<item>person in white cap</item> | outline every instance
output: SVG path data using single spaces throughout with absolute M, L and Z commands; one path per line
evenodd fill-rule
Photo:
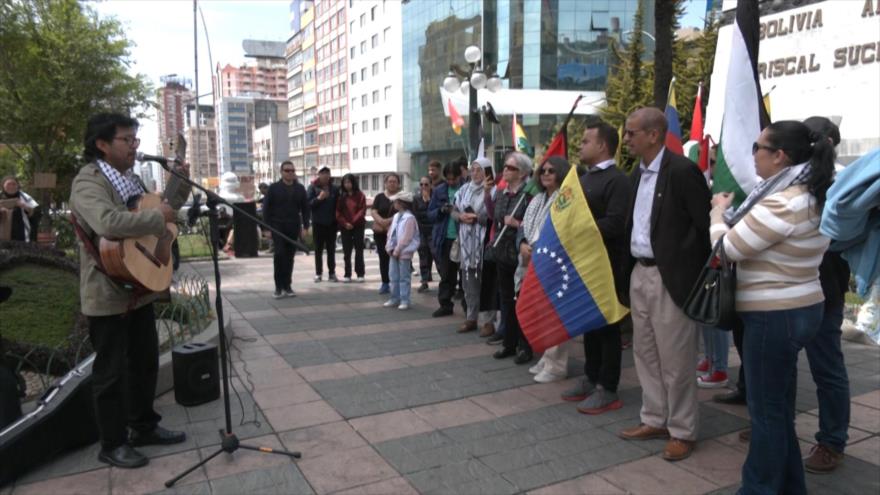
M 412 211 L 413 205 L 413 197 L 411 192 L 399 192 L 390 198 L 397 212 L 394 216 L 389 230 L 386 251 L 390 257 L 389 269 L 390 287 L 390 299 L 384 303 L 384 307 L 396 307 L 401 310 L 409 309 L 410 305 L 412 260 L 414 254 L 418 249 L 421 240 L 418 234 L 418 223 Z

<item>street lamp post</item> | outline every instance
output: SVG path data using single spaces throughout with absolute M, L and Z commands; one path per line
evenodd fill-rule
M 469 69 L 463 69 L 454 64 L 450 65 L 450 70 L 443 82 L 444 89 L 451 94 L 458 89 L 463 93 L 467 92 L 469 96 L 469 118 L 468 122 L 469 134 L 470 160 L 475 159 L 480 140 L 481 118 L 477 95 L 478 91 L 485 88 L 494 93 L 500 89 L 502 85 L 501 79 L 490 70 L 491 76 L 487 76 L 483 69 L 481 48 L 472 44 L 465 49 L 464 56 L 469 65 Z M 461 76 L 464 80 L 459 80 Z

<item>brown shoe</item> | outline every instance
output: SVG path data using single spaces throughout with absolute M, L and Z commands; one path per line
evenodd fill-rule
M 690 456 L 694 449 L 695 443 L 694 441 L 685 440 L 674 438 L 670 438 L 667 443 L 663 452 L 662 456 L 665 460 L 672 461 L 677 461 L 685 459 Z
M 645 440 L 663 438 L 669 438 L 669 431 L 665 428 L 655 428 L 641 423 L 640 425 L 620 431 L 618 435 L 622 438 L 629 440 Z
M 495 328 L 493 322 L 487 322 L 482 326 L 480 331 L 479 336 L 484 338 L 492 336 L 495 332 Z
M 823 444 L 816 444 L 811 450 L 808 456 L 804 458 L 804 466 L 807 472 L 818 474 L 827 474 L 832 472 L 840 465 L 844 458 L 844 454 L 837 452 L 830 447 Z
M 738 436 L 739 440 L 746 443 L 750 442 L 751 434 L 751 429 L 748 429 L 741 431 Z
M 477 329 L 477 321 L 467 320 L 458 328 L 457 333 L 463 333 L 472 331 Z

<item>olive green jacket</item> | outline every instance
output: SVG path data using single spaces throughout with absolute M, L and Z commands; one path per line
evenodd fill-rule
M 100 237 L 113 238 L 126 238 L 147 235 L 161 235 L 166 227 L 163 216 L 157 209 L 134 212 L 128 210 L 119 195 L 97 165 L 93 162 L 82 168 L 74 179 L 71 189 L 70 207 L 79 224 L 97 247 Z M 94 259 L 79 240 L 80 262 L 80 296 L 82 313 L 87 316 L 105 316 L 122 314 L 131 309 L 135 309 L 152 302 L 159 296 L 156 292 L 139 297 L 134 306 L 130 307 L 133 291 L 110 279 L 98 270 Z M 190 188 L 180 188 L 175 198 L 167 198 L 173 208 L 180 208 L 189 194 Z

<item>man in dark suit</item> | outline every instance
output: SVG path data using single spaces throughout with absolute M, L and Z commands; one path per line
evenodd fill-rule
M 635 366 L 642 389 L 641 424 L 619 432 L 623 438 L 634 440 L 669 438 L 662 457 L 672 461 L 687 458 L 692 452 L 697 434 L 698 416 L 697 389 L 694 372 L 698 331 L 697 324 L 688 318 L 681 309 L 710 252 L 709 233 L 710 194 L 704 177 L 693 162 L 664 148 L 667 123 L 664 114 L 656 108 L 641 108 L 627 118 L 623 138 L 631 155 L 640 157 L 639 167 L 632 173 L 633 191 L 631 212 L 627 219 L 626 236 L 631 258 L 628 264 L 630 286 L 628 292 L 634 329 L 633 344 Z

